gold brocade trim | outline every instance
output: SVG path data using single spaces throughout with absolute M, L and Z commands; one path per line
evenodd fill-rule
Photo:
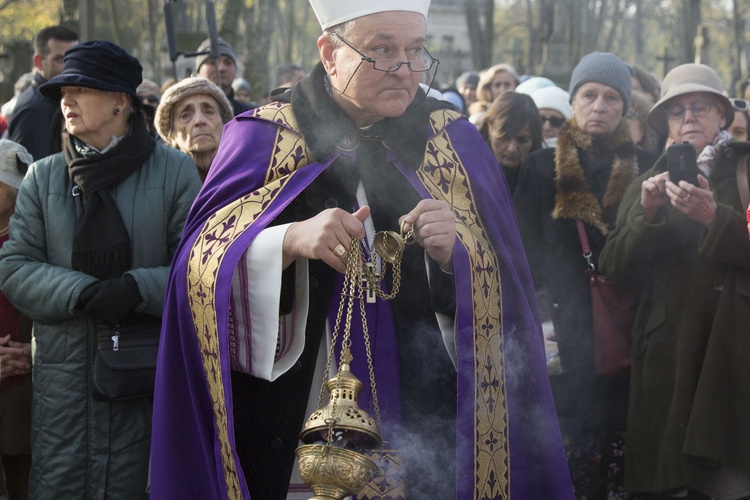
M 434 198 L 444 200 L 450 204 L 456 214 L 458 238 L 467 250 L 471 271 L 471 284 L 473 300 L 474 379 L 474 445 L 475 481 L 473 499 L 489 498 L 504 499 L 510 498 L 510 478 L 507 398 L 503 358 L 504 342 L 502 331 L 502 297 L 498 259 L 479 219 L 470 180 L 444 128 L 448 124 L 461 116 L 453 111 L 441 110 L 431 114 L 431 124 L 436 135 L 427 143 L 425 159 L 418 172 L 420 179 Z
M 292 110 L 291 104 L 282 102 L 275 101 L 266 105 L 253 109 L 251 116 L 257 118 L 267 121 L 271 121 L 296 132 L 299 130 L 295 115 Z
M 268 170 L 264 185 L 271 183 L 282 177 L 291 173 L 290 168 L 296 168 L 307 163 L 311 156 L 305 146 L 304 138 L 298 132 L 298 125 L 290 103 L 275 102 L 255 109 L 251 116 L 281 125 L 277 132 L 273 153 L 274 157 Z M 286 129 L 294 131 L 291 135 Z
M 403 500 L 408 498 L 406 485 L 403 479 L 403 472 L 401 460 L 401 450 L 391 449 L 384 448 L 373 451 L 364 454 L 377 465 L 379 469 L 379 473 L 374 476 L 357 494 L 357 500 L 381 500 L 385 499 L 394 500 Z
M 267 171 L 268 184 L 220 209 L 206 221 L 190 252 L 187 271 L 187 294 L 199 344 L 213 405 L 215 424 L 220 445 L 222 463 L 229 499 L 238 499 L 242 497 L 238 474 L 238 466 L 235 462 L 228 433 L 226 398 L 222 376 L 215 298 L 217 275 L 227 250 L 269 206 L 297 170 L 308 163 L 309 157 L 301 146 L 299 135 L 280 127 L 275 138 L 275 143 Z

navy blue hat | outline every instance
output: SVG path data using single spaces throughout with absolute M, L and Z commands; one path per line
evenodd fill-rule
M 84 87 L 113 92 L 123 92 L 137 97 L 136 89 L 142 81 L 142 67 L 138 60 L 129 54 L 119 46 L 107 41 L 95 40 L 76 45 L 65 52 L 63 60 L 64 67 L 62 72 L 39 87 L 40 93 L 46 97 L 57 100 L 61 99 L 60 87 L 67 86 Z

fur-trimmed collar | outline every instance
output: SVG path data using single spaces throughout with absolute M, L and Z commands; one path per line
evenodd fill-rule
M 603 145 L 597 144 L 591 135 L 581 130 L 573 119 L 561 131 L 558 138 L 555 156 L 555 168 L 556 192 L 555 207 L 552 213 L 552 218 L 579 219 L 597 228 L 605 235 L 609 233 L 608 221 L 604 221 L 603 212 L 609 212 L 619 205 L 629 185 L 638 175 L 636 148 L 631 140 L 629 127 L 626 121 L 622 120 L 608 141 Z M 614 155 L 611 172 L 605 193 L 600 204 L 596 196 L 591 192 L 580 161 L 579 152 L 596 157 Z

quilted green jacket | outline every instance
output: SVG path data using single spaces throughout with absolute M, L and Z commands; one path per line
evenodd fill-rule
M 15 212 L 10 225 L 10 239 L 0 251 L 0 285 L 2 291 L 19 310 L 33 320 L 35 345 L 33 375 L 31 497 L 37 499 L 133 499 L 146 498 L 152 403 L 148 398 L 111 403 L 94 401 L 91 396 L 92 345 L 87 334 L 90 319 L 74 309 L 80 294 L 95 278 L 71 268 L 71 252 L 77 212 L 77 205 L 63 155 L 58 153 L 32 164 L 20 188 Z M 170 263 L 180 238 L 187 213 L 201 186 L 195 164 L 187 154 L 158 144 L 148 161 L 137 171 L 111 189 L 133 244 L 133 269 L 128 272 L 135 278 L 144 301 L 137 307 L 140 311 L 160 318 Z

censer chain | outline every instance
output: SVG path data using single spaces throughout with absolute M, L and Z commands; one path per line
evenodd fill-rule
M 374 368 L 362 286 L 358 286 L 360 273 L 364 278 L 368 289 L 384 300 L 389 300 L 395 297 L 400 290 L 401 276 L 401 263 L 403 252 L 403 243 L 409 244 L 413 242 L 413 231 L 411 230 L 404 236 L 389 231 L 380 235 L 384 238 L 392 237 L 401 239 L 401 244 L 396 252 L 388 257 L 387 261 L 393 263 L 393 280 L 391 293 L 386 293 L 381 289 L 380 283 L 386 274 L 386 260 L 381 258 L 383 268 L 380 273 L 376 273 L 377 253 L 374 249 L 370 255 L 370 259 L 366 261 L 359 243 L 356 238 L 352 237 L 341 296 L 331 340 L 331 345 L 327 358 L 324 376 L 317 407 L 321 408 L 331 367 L 335 354 L 335 347 L 344 314 L 344 306 L 346 302 L 346 311 L 342 341 L 341 362 L 349 363 L 351 359 L 351 323 L 353 312 L 353 304 L 356 299 L 359 303 L 363 330 L 363 337 L 366 353 L 372 397 L 377 426 L 381 429 L 380 413 L 374 374 Z M 334 397 L 331 414 L 335 417 L 328 420 L 328 433 L 326 447 L 332 446 L 334 433 L 336 404 Z M 340 391 L 340 378 L 337 378 L 336 392 Z

